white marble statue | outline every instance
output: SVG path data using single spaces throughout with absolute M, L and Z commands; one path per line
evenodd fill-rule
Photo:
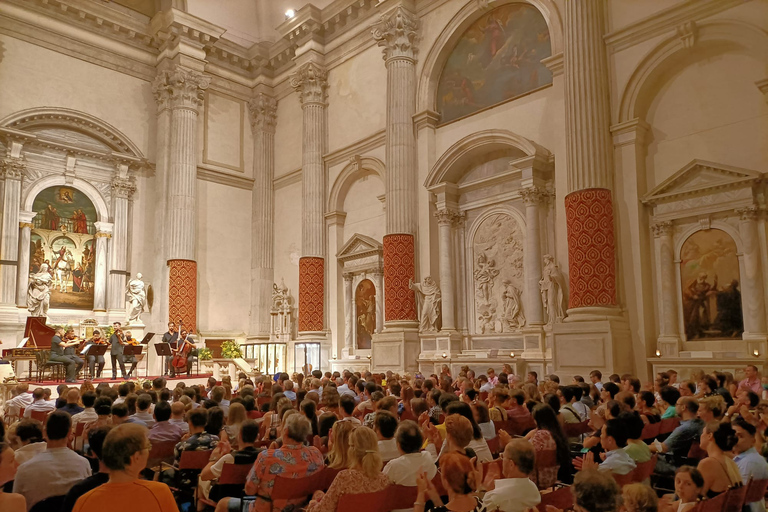
M 284 279 L 281 279 L 281 284 L 273 283 L 272 302 L 272 310 L 279 310 L 290 304 L 290 298 L 289 294 L 288 289 L 284 282 Z
M 547 323 L 549 326 L 557 322 L 561 322 L 566 316 L 567 302 L 565 282 L 565 278 L 552 256 L 547 254 L 543 256 L 544 264 L 542 271 L 542 277 L 539 282 L 542 301 L 548 318 Z
M 43 263 L 40 268 L 39 272 L 30 276 L 30 281 L 28 289 L 27 305 L 31 316 L 47 316 L 47 312 L 49 308 L 52 279 L 49 269 L 48 264 Z
M 484 305 L 490 305 L 491 303 L 494 281 L 500 272 L 496 267 L 495 260 L 489 260 L 484 252 L 477 257 L 476 268 L 473 274 L 475 279 L 476 293 L 479 304 Z
M 434 280 L 430 276 L 426 276 L 421 283 L 415 283 L 409 279 L 409 288 L 417 292 L 421 304 L 420 311 L 420 332 L 434 332 L 438 330 L 437 321 L 440 315 L 441 292 Z
M 144 311 L 147 298 L 145 288 L 145 284 L 142 280 L 142 274 L 138 273 L 135 278 L 128 282 L 126 292 L 126 300 L 128 304 L 127 310 L 128 314 L 127 319 L 129 324 L 133 322 L 140 322 L 140 316 Z
M 526 321 L 522 309 L 521 290 L 514 286 L 509 279 L 502 282 L 504 289 L 502 293 L 503 307 L 503 313 L 502 317 L 504 330 L 509 331 L 520 329 L 525 325 Z

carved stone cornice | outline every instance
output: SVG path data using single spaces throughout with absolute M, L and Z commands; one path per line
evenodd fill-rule
M 290 78 L 290 84 L 298 93 L 302 105 L 315 104 L 325 104 L 327 97 L 327 89 L 328 85 L 327 74 L 327 69 L 314 62 L 307 62 L 298 69 Z
M 651 225 L 651 228 L 653 232 L 654 237 L 659 237 L 671 235 L 672 231 L 672 222 L 668 221 L 661 221 L 663 222 L 658 222 Z
M 21 158 L 7 157 L 0 160 L 0 178 L 4 179 L 21 180 L 26 175 L 27 169 L 25 161 Z
M 204 92 L 210 85 L 211 77 L 198 72 L 178 67 L 172 69 L 159 71 L 152 85 L 153 94 L 158 104 L 159 111 L 165 108 L 190 108 L 196 111 L 204 103 Z
M 548 199 L 548 191 L 539 187 L 534 186 L 530 187 L 527 187 L 520 190 L 520 194 L 522 198 L 525 205 L 530 206 L 538 205 L 544 202 Z
M 747 207 L 735 210 L 735 213 L 738 214 L 741 221 L 752 221 L 757 220 L 760 211 L 757 205 L 753 205 Z
M 249 100 L 248 105 L 251 121 L 252 129 L 264 131 L 271 133 L 275 133 L 277 108 L 277 101 L 273 98 L 260 92 L 256 97 Z
M 416 42 L 418 34 L 419 22 L 415 16 L 400 5 L 390 13 L 382 14 L 380 21 L 373 25 L 372 30 L 373 37 L 383 49 L 383 57 L 386 62 L 394 59 L 405 59 L 414 61 L 417 50 Z
M 117 176 L 112 179 L 111 186 L 111 190 L 114 198 L 118 198 L 131 199 L 137 188 L 134 179 Z

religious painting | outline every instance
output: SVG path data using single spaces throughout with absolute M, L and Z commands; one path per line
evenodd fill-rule
M 523 3 L 514 3 L 501 6 L 492 10 L 473 23 L 463 34 L 450 54 L 438 82 L 437 93 L 437 108 L 441 115 L 441 122 L 449 122 L 520 96 L 552 83 L 552 74 L 540 60 L 551 56 L 551 47 L 548 28 L 544 17 L 534 6 Z
M 524 237 L 521 227 L 515 219 L 506 213 L 495 213 L 484 218 L 474 233 L 472 245 L 473 253 L 473 266 L 472 275 L 474 286 L 475 334 L 493 334 L 518 331 L 525 325 L 522 296 L 524 288 L 523 269 L 524 247 Z
M 355 294 L 356 340 L 356 347 L 359 349 L 370 349 L 372 337 L 376 328 L 376 293 L 375 286 L 372 281 L 365 279 L 358 284 Z
M 696 232 L 685 241 L 681 250 L 681 280 L 685 335 L 687 340 L 712 339 L 740 339 L 743 332 L 743 323 L 739 266 L 736 243 L 726 232 L 719 229 L 710 229 Z
M 44 267 L 51 275 L 53 280 L 51 288 L 50 308 L 93 310 L 93 305 L 95 256 L 94 243 L 94 223 L 97 219 L 96 210 L 89 198 L 79 190 L 64 186 L 48 187 L 39 193 L 33 203 L 33 209 L 37 214 L 34 219 L 30 245 L 30 273 L 39 273 Z

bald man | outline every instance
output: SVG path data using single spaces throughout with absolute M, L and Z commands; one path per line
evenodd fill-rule
M 80 406 L 79 402 L 80 400 L 80 394 L 77 388 L 72 388 L 67 391 L 66 400 L 66 405 L 65 405 L 58 410 L 60 410 L 67 413 L 71 416 L 78 414 L 84 411 L 84 407 Z

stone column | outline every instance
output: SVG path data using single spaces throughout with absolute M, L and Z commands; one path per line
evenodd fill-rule
M 376 293 L 375 297 L 376 303 L 376 325 L 375 332 L 378 333 L 383 329 L 383 324 L 384 320 L 383 311 L 384 307 L 383 270 L 379 269 L 373 273 L 373 281 L 376 288 Z
M 26 167 L 22 158 L 10 156 L 0 162 L 0 177 L 5 182 L 2 191 L 2 221 L 0 228 L 0 304 L 15 306 L 17 287 L 19 232 L 19 214 L 21 198 L 21 183 Z
M 342 358 L 348 358 L 352 352 L 352 349 L 354 345 L 353 338 L 353 332 L 354 310 L 355 306 L 353 298 L 353 275 L 349 273 L 345 273 L 343 276 L 344 284 L 344 310 L 345 314 L 344 331 L 344 347 L 342 351 Z
M 324 300 L 325 296 L 325 236 L 324 213 L 325 169 L 323 157 L 327 147 L 326 101 L 327 97 L 327 70 L 314 62 L 306 62 L 290 77 L 291 84 L 297 91 L 302 105 L 303 117 L 302 150 L 302 254 L 299 263 L 299 332 L 304 334 L 321 333 L 325 326 Z
M 197 146 L 197 125 L 199 110 L 204 101 L 204 92 L 210 84 L 210 77 L 175 65 L 172 69 L 160 71 L 153 86 L 155 95 L 167 98 L 171 109 L 170 126 L 168 184 L 166 193 L 167 215 L 167 261 L 170 268 L 169 277 L 169 320 L 177 321 L 180 317 L 190 332 L 196 330 L 196 308 L 197 276 L 195 255 L 196 243 L 196 210 L 197 196 L 196 191 L 198 151 Z
M 262 93 L 248 102 L 254 139 L 253 157 L 254 163 L 254 184 L 252 194 L 252 239 L 250 333 L 265 339 L 269 337 L 271 296 L 274 279 L 273 243 L 274 239 L 274 191 L 273 187 L 274 167 L 274 144 L 277 103 L 275 99 Z
M 523 188 L 520 192 L 525 205 L 526 219 L 526 242 L 524 258 L 525 288 L 525 310 L 526 324 L 531 327 L 544 325 L 543 307 L 539 285 L 542 273 L 541 229 L 540 224 L 540 208 L 545 198 L 545 191 L 538 187 Z
M 569 194 L 565 197 L 570 281 L 569 320 L 591 320 L 619 314 L 617 304 L 613 201 L 612 195 L 613 179 L 612 145 L 610 138 L 610 110 L 608 72 L 604 35 L 604 2 L 568 0 L 565 4 L 565 40 L 564 49 L 566 112 L 566 155 Z
M 758 231 L 758 218 L 759 210 L 757 206 L 752 206 L 735 211 L 740 217 L 739 232 L 743 246 L 742 257 L 743 266 L 741 284 L 743 310 L 744 332 L 743 336 L 744 340 L 765 341 L 768 335 L 766 325 L 764 291 L 762 287 L 763 278 L 760 259 L 760 245 Z M 721 287 L 728 287 L 731 283 L 720 283 Z
M 30 254 L 31 230 L 33 227 L 32 219 L 36 216 L 36 212 L 27 212 L 23 211 L 19 213 L 19 226 L 20 234 L 18 250 L 18 268 L 17 277 L 16 306 L 26 308 L 27 306 L 27 296 L 29 280 Z
M 446 209 L 440 209 L 435 214 L 438 224 L 439 246 L 439 270 L 441 297 L 442 331 L 454 331 L 456 327 L 455 317 L 454 264 L 452 241 L 452 227 L 457 216 L 456 212 Z
M 95 258 L 94 281 L 94 311 L 106 311 L 107 266 L 107 242 L 112 236 L 113 224 L 104 222 L 95 222 L 94 225 L 97 231 L 95 235 Z
M 385 187 L 387 200 L 386 217 L 386 234 L 383 239 L 384 260 L 385 312 L 385 323 L 389 326 L 400 324 L 406 326 L 415 326 L 417 317 L 414 292 L 408 288 L 409 280 L 415 278 L 415 240 L 417 207 L 416 202 L 417 184 L 416 155 L 416 144 L 413 120 L 415 109 L 416 82 L 415 59 L 418 22 L 413 12 L 400 5 L 382 15 L 382 20 L 373 26 L 373 38 L 382 46 L 387 70 L 386 160 L 387 170 Z
M 129 204 L 136 189 L 135 180 L 125 177 L 128 168 L 123 168 L 121 172 L 113 178 L 111 186 L 112 194 L 112 201 L 113 229 L 110 252 L 111 262 L 108 291 L 109 295 L 108 309 L 124 310 L 125 306 L 126 277 L 130 274 L 127 267 L 128 257 L 128 238 Z
M 658 299 L 657 301 L 660 333 L 658 339 L 659 349 L 664 356 L 676 356 L 678 352 L 678 343 L 680 338 L 679 327 L 678 307 L 674 250 L 671 222 L 658 222 L 651 226 L 654 237 L 654 245 L 657 268 L 656 274 Z

